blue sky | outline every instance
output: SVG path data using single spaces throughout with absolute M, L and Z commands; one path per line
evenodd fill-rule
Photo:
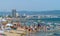
M 12 11 L 10 10 L 15 9 L 19 11 L 23 10 L 34 11 L 40 11 L 53 10 L 60 10 L 60 0 L 0 0 L 0 11 Z

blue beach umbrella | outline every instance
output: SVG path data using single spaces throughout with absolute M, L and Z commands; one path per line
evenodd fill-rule
M 42 26 L 46 26 L 46 24 L 44 23 L 37 23 L 40 24 Z

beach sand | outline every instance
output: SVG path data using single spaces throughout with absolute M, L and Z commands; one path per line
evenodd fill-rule
M 25 36 L 26 34 L 25 30 L 20 28 L 16 29 L 19 31 L 13 30 L 12 30 L 9 32 L 4 32 L 4 34 L 6 34 L 8 36 L 23 36 L 21 35 Z
M 4 32 L 4 34 L 6 34 L 8 36 L 18 36 L 22 35 L 15 32 L 17 31 L 11 30 L 11 32 Z

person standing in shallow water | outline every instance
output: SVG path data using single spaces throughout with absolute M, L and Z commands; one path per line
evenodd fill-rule
M 36 30 L 40 31 L 40 28 L 41 26 L 39 22 L 37 26 L 38 29 Z
M 17 27 L 15 23 L 14 26 L 14 30 L 17 30 Z
M 41 26 L 38 22 L 38 28 L 41 27 Z

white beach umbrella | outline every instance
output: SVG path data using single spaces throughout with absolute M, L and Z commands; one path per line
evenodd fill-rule
M 2 19 L 3 22 L 8 21 L 6 19 Z
M 44 21 L 40 23 L 46 23 Z
M 9 23 L 7 24 L 5 25 L 7 26 L 12 26 L 14 25 Z
M 47 24 L 49 24 L 49 25 L 53 23 L 48 22 Z

